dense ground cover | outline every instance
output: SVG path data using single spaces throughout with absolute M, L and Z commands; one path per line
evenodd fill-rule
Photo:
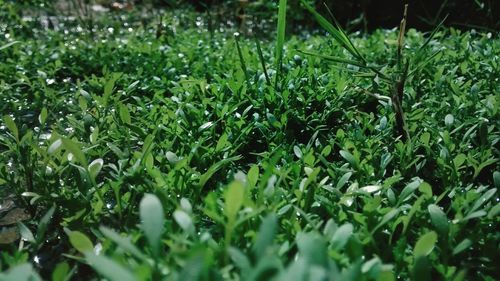
M 348 58 L 352 55 L 321 34 L 293 36 L 286 41 L 281 74 L 276 81 L 275 41 L 259 38 L 263 53 L 261 61 L 255 39 L 244 36 L 234 37 L 231 31 L 215 29 L 210 33 L 201 17 L 191 26 L 172 14 L 164 17 L 166 26 L 159 35 L 157 26 L 103 18 L 94 32 L 67 22 L 59 31 L 32 29 L 26 26 L 2 25 L 3 36 L 0 53 L 0 107 L 3 118 L 0 129 L 0 270 L 0 280 L 26 280 L 38 274 L 53 280 L 75 280 L 105 277 L 110 280 L 394 280 L 497 280 L 500 177 L 498 161 L 500 80 L 499 59 L 500 41 L 496 35 L 447 29 L 439 30 L 418 59 L 427 63 L 417 70 L 410 64 L 411 75 L 406 82 L 403 103 L 410 139 L 406 141 L 395 135 L 395 119 L 390 99 L 376 99 L 390 92 L 390 86 L 378 76 L 365 78 L 358 67 L 332 63 L 318 57 L 305 55 L 298 50 Z M 369 35 L 354 35 L 353 44 L 374 66 L 396 61 L 397 30 L 377 30 Z M 429 36 L 411 29 L 406 34 L 405 53 L 413 55 Z

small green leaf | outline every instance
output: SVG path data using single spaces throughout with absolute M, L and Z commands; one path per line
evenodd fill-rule
M 470 239 L 466 238 L 457 245 L 453 250 L 452 254 L 455 255 L 456 255 L 462 252 L 468 248 L 472 245 L 472 241 Z
M 302 159 L 303 155 L 302 151 L 301 150 L 298 146 L 294 146 L 293 149 L 294 153 L 297 158 Z
M 358 166 L 358 160 L 349 152 L 341 149 L 340 154 L 353 168 L 357 168 Z
M 361 191 L 368 193 L 373 193 L 378 191 L 382 189 L 382 186 L 380 185 L 369 185 L 365 186 L 359 189 Z
M 497 191 L 497 188 L 493 188 L 484 193 L 481 197 L 478 198 L 472 208 L 472 209 L 469 210 L 469 214 L 477 210 L 478 209 L 495 195 Z
M 480 211 L 476 211 L 469 214 L 461 220 L 462 222 L 473 219 L 485 216 L 486 215 L 487 215 L 486 211 L 482 210 L 478 210 Z
M 226 147 L 228 143 L 228 136 L 225 132 L 224 134 L 222 134 L 217 143 L 215 151 L 220 151 Z
M 244 199 L 244 192 L 245 192 L 243 184 L 237 180 L 230 183 L 225 194 L 225 207 L 224 212 L 229 221 L 235 221 L 237 214 L 243 203 Z
M 107 279 L 111 281 L 135 281 L 137 280 L 133 273 L 131 272 L 123 266 L 112 260 L 106 257 L 102 256 L 95 255 L 92 253 L 87 253 L 85 256 L 89 264 L 100 274 Z
M 419 187 L 418 190 L 428 198 L 431 198 L 433 196 L 432 187 L 426 182 L 422 182 Z
M 454 116 L 450 114 L 447 114 L 445 117 L 445 124 L 447 127 L 451 127 L 453 125 L 454 121 Z
M 410 195 L 414 193 L 415 190 L 419 187 L 422 182 L 422 180 L 418 178 L 412 182 L 410 183 L 402 190 L 398 200 L 398 205 L 405 201 L 405 200 L 409 198 Z
M 345 173 L 342 177 L 341 177 L 337 183 L 336 188 L 337 189 L 339 190 L 341 188 L 345 185 L 352 175 L 354 173 L 350 172 Z
M 257 184 L 259 176 L 259 169 L 257 165 L 252 165 L 247 175 L 247 179 L 249 187 L 253 187 Z
M 208 168 L 206 172 L 200 176 L 200 179 L 198 185 L 202 188 L 203 188 L 209 179 L 218 171 L 225 165 L 231 162 L 241 159 L 241 156 L 235 156 L 233 157 L 225 158 L 217 162 Z
M 198 131 L 202 131 L 207 129 L 213 126 L 213 122 L 209 121 L 210 122 L 207 122 L 203 124 L 199 127 Z
M 23 240 L 33 243 L 36 241 L 33 234 L 29 228 L 24 224 L 22 222 L 18 221 L 17 223 L 19 230 L 21 236 Z
M 372 233 L 375 233 L 376 231 L 377 230 L 395 217 L 399 214 L 400 210 L 398 209 L 392 209 L 392 210 L 385 214 L 382 219 L 380 223 L 373 229 Z
M 194 231 L 194 227 L 193 222 L 190 216 L 185 211 L 181 210 L 175 210 L 173 214 L 175 220 L 184 231 L 188 233 L 192 233 Z
M 169 151 L 168 150 L 165 154 L 166 157 L 169 162 L 169 163 L 174 164 L 178 163 L 181 159 L 173 152 Z
M 430 134 L 429 132 L 425 132 L 420 135 L 420 142 L 425 145 L 427 146 L 429 143 L 430 138 Z
M 3 119 L 5 123 L 6 126 L 12 134 L 16 140 L 18 143 L 19 141 L 19 132 L 17 127 L 13 119 L 8 115 L 4 115 Z
M 97 159 L 96 159 L 89 164 L 88 169 L 90 175 L 92 179 L 95 179 L 101 170 L 103 165 L 103 159 L 99 158 Z
M 495 171 L 493 174 L 493 181 L 496 188 L 500 188 L 500 173 L 499 171 Z
M 352 224 L 348 223 L 346 223 L 338 228 L 335 232 L 331 239 L 331 244 L 334 250 L 341 250 L 347 243 L 349 239 L 352 235 L 353 231 L 354 228 Z
M 266 249 L 271 246 L 275 236 L 277 229 L 277 219 L 275 215 L 271 214 L 262 220 L 253 250 L 255 254 L 255 257 L 261 257 L 266 254 Z
M 145 257 L 141 252 L 131 241 L 129 237 L 124 237 L 120 235 L 114 231 L 106 227 L 102 226 L 99 229 L 105 236 L 114 242 L 121 248 L 126 251 L 127 251 L 131 254 L 140 259 L 145 259 Z
M 164 218 L 163 208 L 161 202 L 155 195 L 151 194 L 146 194 L 143 198 L 140 203 L 140 210 L 141 226 L 155 255 L 158 255 L 160 251 L 160 239 L 163 233 L 164 223 L 165 219 Z
M 84 166 L 88 166 L 88 163 L 86 158 L 84 154 L 77 144 L 71 140 L 66 138 L 62 138 L 62 143 L 67 151 L 71 153 L 76 158 L 78 162 Z
M 468 157 L 464 154 L 459 154 L 453 159 L 453 163 L 456 169 L 459 169 L 463 164 L 467 158 Z
M 430 231 L 420 237 L 415 246 L 413 251 L 415 259 L 421 256 L 426 256 L 430 254 L 434 248 L 437 241 L 437 236 L 436 232 L 432 231 Z
M 62 142 L 62 140 L 60 139 L 55 140 L 50 146 L 49 145 L 47 152 L 49 153 L 47 154 L 52 154 L 61 148 Z
M 84 234 L 78 231 L 72 231 L 68 234 L 70 242 L 73 247 L 81 253 L 85 254 L 84 253 L 93 251 L 93 247 L 94 247 L 90 239 Z
M 57 265 L 52 273 L 52 281 L 64 281 L 68 279 L 69 278 L 67 278 L 69 274 L 70 268 L 67 262 L 62 262 L 58 264 Z
M 432 204 L 428 206 L 428 210 L 431 218 L 431 222 L 438 232 L 441 235 L 445 237 L 448 235 L 449 227 L 449 223 L 445 213 L 442 211 L 440 207 L 434 204 Z
M 46 230 L 48 225 L 51 220 L 56 208 L 55 206 L 52 206 L 47 212 L 40 220 L 38 224 L 37 235 L 37 241 L 39 242 L 43 241 Z
M 126 124 L 131 124 L 131 118 L 130 113 L 127 106 L 123 104 L 120 104 L 119 109 L 119 115 L 122 122 Z
M 48 115 L 48 113 L 47 108 L 43 107 L 39 116 L 39 121 L 40 125 L 44 125 L 47 117 Z
M 488 218 L 491 218 L 489 219 L 496 217 L 500 212 L 500 203 L 498 203 L 490 209 L 488 213 Z

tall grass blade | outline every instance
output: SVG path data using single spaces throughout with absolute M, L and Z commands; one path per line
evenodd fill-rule
M 271 87 L 271 82 L 268 74 L 265 62 L 262 51 L 261 46 L 259 41 L 256 36 L 255 38 L 256 46 L 257 46 L 257 50 L 260 62 L 261 62 L 261 66 L 262 66 L 266 81 L 269 87 L 270 85 Z
M 242 69 L 244 73 L 246 81 L 248 86 L 250 85 L 250 82 L 248 73 L 245 61 L 240 47 L 239 42 L 238 35 L 236 35 L 234 36 L 238 53 L 241 66 Z
M 333 14 L 332 12 L 326 3 L 324 3 L 324 5 L 331 17 L 335 24 L 337 28 L 341 33 L 342 37 L 349 42 L 349 44 L 357 54 L 359 57 L 359 59 L 366 63 L 366 61 L 365 59 L 354 45 L 344 30 L 345 29 L 342 29 L 340 24 Z
M 281 77 L 282 73 L 282 65 L 283 49 L 285 37 L 286 19 L 286 14 L 287 0 L 280 0 L 279 5 L 278 17 L 277 32 L 276 55 L 276 70 L 277 72 L 275 80 L 275 88 L 278 89 L 278 82 Z
M 303 0 L 300 0 L 304 6 L 316 19 L 319 24 L 333 37 L 335 41 L 339 44 L 358 60 L 364 61 L 363 57 L 361 57 L 356 49 L 343 30 L 337 24 L 337 27 L 334 26 L 311 6 Z

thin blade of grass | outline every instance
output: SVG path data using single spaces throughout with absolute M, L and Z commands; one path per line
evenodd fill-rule
M 333 56 L 325 55 L 317 53 L 299 50 L 297 51 L 303 54 L 317 57 L 333 62 L 335 62 L 353 65 L 356 66 L 363 68 L 370 68 L 365 65 L 364 64 L 354 60 L 351 60 Z
M 418 56 L 423 49 L 427 46 L 434 37 L 436 34 L 441 28 L 448 17 L 448 14 L 433 30 L 430 35 L 424 43 L 417 51 L 415 56 Z
M 330 16 L 334 22 L 337 28 L 341 33 L 342 37 L 349 42 L 349 44 L 354 51 L 355 51 L 358 56 L 359 59 L 366 63 L 366 61 L 365 59 L 354 45 L 350 39 L 347 35 L 347 33 L 342 29 L 340 24 L 333 14 L 329 7 L 325 4 L 327 3 L 323 3 L 327 10 Z
M 410 77 L 416 73 L 416 71 L 420 70 L 421 69 L 425 66 L 430 62 L 431 62 L 433 58 L 437 56 L 443 50 L 439 50 L 437 51 L 436 51 L 432 54 L 425 60 L 421 63 L 419 64 L 409 72 L 408 77 Z
M 286 19 L 286 14 L 287 0 L 280 0 L 279 5 L 278 17 L 277 32 L 276 55 L 276 70 L 277 72 L 275 80 L 275 88 L 278 89 L 278 82 L 282 74 L 282 65 L 283 49 L 285 37 Z
M 16 44 L 20 43 L 20 41 L 13 41 L 11 42 L 6 44 L 2 46 L 0 46 L 0 50 L 2 50 L 12 46 Z
M 341 58 L 338 57 L 325 55 L 317 53 L 304 51 L 300 50 L 296 50 L 299 52 L 306 55 L 314 56 L 319 57 L 332 62 L 335 62 L 347 64 L 355 66 L 372 71 L 374 76 L 378 75 L 382 80 L 387 81 L 391 81 L 386 75 L 376 68 L 372 66 L 369 66 L 363 63 L 358 61 Z M 356 71 L 348 70 L 348 71 L 356 73 L 358 73 L 358 71 Z
M 250 85 L 250 82 L 248 73 L 245 61 L 240 47 L 239 42 L 238 35 L 236 35 L 234 36 L 238 53 L 241 66 L 242 69 L 244 73 L 246 81 L 248 86 Z
M 261 46 L 259 41 L 256 36 L 255 38 L 256 46 L 257 46 L 257 50 L 260 62 L 261 62 L 261 66 L 262 66 L 266 81 L 269 87 L 270 85 L 271 87 L 271 82 L 268 74 L 265 62 L 262 51 Z
M 362 58 L 358 55 L 357 51 L 352 44 L 345 34 L 338 26 L 336 27 L 333 25 L 313 8 L 307 3 L 303 0 L 300 1 L 304 6 L 316 19 L 319 24 L 333 37 L 335 41 L 339 44 L 358 60 L 362 60 Z

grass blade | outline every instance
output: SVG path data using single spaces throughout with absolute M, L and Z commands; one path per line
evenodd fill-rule
M 250 86 L 250 82 L 248 73 L 245 61 L 239 44 L 239 41 L 238 36 L 240 35 L 236 35 L 234 36 L 238 53 L 241 66 L 242 69 L 244 73 L 246 81 L 248 86 Z
M 261 46 L 259 41 L 256 36 L 255 39 L 258 55 L 262 66 L 266 81 L 269 87 L 270 85 L 271 87 L 271 82 L 268 74 L 265 62 L 262 51 Z
M 285 37 L 286 19 L 286 12 L 287 0 L 280 0 L 279 5 L 278 17 L 277 32 L 276 56 L 276 70 L 277 72 L 275 80 L 275 89 L 278 85 L 278 81 L 282 73 L 282 65 L 283 49 Z
M 317 21 L 334 39 L 338 43 L 345 49 L 353 56 L 357 59 L 363 61 L 365 60 L 359 55 L 359 53 L 348 38 L 347 36 L 339 26 L 336 27 L 333 25 L 313 8 L 307 3 L 303 0 L 301 0 L 302 3 L 307 10 L 315 17 Z

